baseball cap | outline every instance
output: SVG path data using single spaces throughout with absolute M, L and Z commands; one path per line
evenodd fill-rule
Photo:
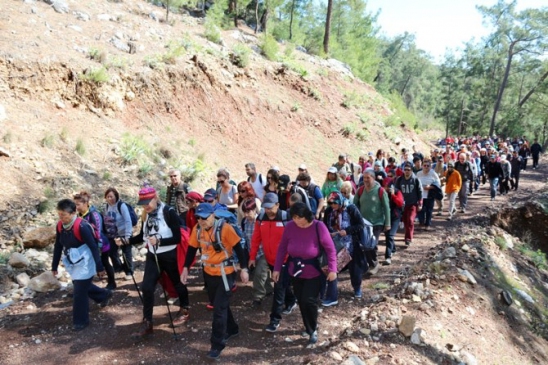
M 330 173 L 335 173 L 336 175 L 337 171 L 337 168 L 335 167 L 330 167 L 327 172 Z
M 279 177 L 278 187 L 281 189 L 285 189 L 289 184 L 290 180 L 290 178 L 288 175 L 284 174 Z
M 300 165 L 299 165 L 298 169 L 301 170 L 306 170 L 307 168 L 307 167 L 304 163 Z
M 382 165 L 381 161 L 375 161 L 374 166 L 382 166 Z
M 278 202 L 278 196 L 274 193 L 270 193 L 272 192 L 268 193 L 267 193 L 264 198 L 262 203 L 262 207 L 269 209 L 275 206 Z
M 214 209 L 212 205 L 208 203 L 200 203 L 196 209 L 195 211 L 195 215 L 202 218 L 207 218 L 212 214 L 214 213 Z
M 139 190 L 139 200 L 137 204 L 138 205 L 148 205 L 152 199 L 153 200 L 157 195 L 156 190 L 151 186 L 146 186 Z
M 215 189 L 211 188 L 207 190 L 206 191 L 204 195 L 204 199 L 212 199 L 210 198 L 216 199 L 217 197 L 217 191 Z

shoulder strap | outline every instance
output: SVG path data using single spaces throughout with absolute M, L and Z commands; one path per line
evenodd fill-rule
M 357 194 L 358 196 L 358 201 L 359 199 L 360 197 L 361 199 L 361 196 L 363 193 L 365 187 L 363 186 L 365 185 L 361 185 L 358 190 Z
M 261 222 L 264 220 L 265 211 L 262 208 L 259 215 L 257 218 L 258 221 Z
M 83 242 L 82 239 L 80 229 L 82 221 L 82 218 L 78 217 L 77 217 L 74 223 L 73 228 L 74 234 L 77 240 L 81 242 Z M 92 231 L 93 236 L 95 236 L 93 232 Z
M 283 210 L 281 212 L 282 219 L 282 223 L 285 228 L 286 225 L 287 220 L 288 222 L 289 215 L 287 211 Z
M 259 174 L 258 177 L 259 181 L 262 186 L 263 183 L 263 178 L 262 174 Z
M 120 198 L 117 203 L 117 209 L 119 214 L 122 215 L 121 210 L 121 209 L 123 202 Z
M 378 190 L 379 198 L 381 202 L 382 202 L 384 194 L 384 189 L 381 185 Z

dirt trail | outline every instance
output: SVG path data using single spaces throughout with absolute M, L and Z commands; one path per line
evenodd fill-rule
M 204 355 L 209 348 L 211 313 L 205 310 L 206 297 L 198 270 L 193 270 L 190 292 L 192 318 L 188 325 L 176 330 L 181 336 L 179 341 L 174 342 L 164 300 L 157 297 L 154 310 L 155 332 L 151 339 L 136 343 L 130 339 L 130 334 L 137 329 L 141 316 L 141 306 L 132 282 L 121 281 L 110 305 L 102 310 L 92 304 L 90 327 L 78 334 L 71 331 L 71 298 L 61 291 L 38 295 L 34 300 L 15 304 L 0 313 L 0 323 L 2 342 L 0 349 L 0 362 L 14 364 L 56 364 L 63 362 L 70 364 L 179 364 L 183 361 L 189 364 L 208 363 Z M 435 289 L 441 292 L 447 289 L 451 293 L 436 300 L 445 316 L 437 315 L 436 310 L 417 312 L 417 326 L 428 328 L 430 338 L 438 338 L 442 342 L 462 345 L 482 363 L 496 363 L 503 364 L 547 362 L 545 343 L 514 323 L 498 315 L 493 295 L 481 286 L 468 291 L 457 282 L 441 284 Z M 546 168 L 542 165 L 540 170 L 523 171 L 520 190 L 491 202 L 487 184 L 469 199 L 469 211 L 450 222 L 445 220 L 446 214 L 434 217 L 433 232 L 417 232 L 412 246 L 405 248 L 400 230 L 397 239 L 398 251 L 391 266 L 383 266 L 377 275 L 364 281 L 364 299 L 354 301 L 347 272 L 340 275 L 340 297 L 338 306 L 324 309 L 320 316 L 320 343 L 329 340 L 332 346 L 341 342 L 341 332 L 362 309 L 372 305 L 375 294 L 389 294 L 391 289 L 372 289 L 378 283 L 393 283 L 398 277 L 403 281 L 409 276 L 415 274 L 420 262 L 430 255 L 431 249 L 463 226 L 476 224 L 487 225 L 488 219 L 479 213 L 525 198 L 531 192 L 544 186 Z M 302 363 L 329 364 L 340 363 L 329 357 L 325 346 L 305 350 L 306 340 L 300 337 L 302 324 L 298 310 L 284 318 L 278 332 L 273 335 L 265 332 L 264 327 L 268 322 L 270 300 L 266 300 L 260 310 L 251 309 L 251 286 L 240 285 L 232 300 L 232 307 L 240 328 L 240 336 L 232 339 L 222 354 L 222 362 L 226 364 L 291 364 Z M 381 336 L 363 348 L 362 358 L 379 357 L 381 364 L 395 363 L 400 364 L 426 363 L 431 364 L 451 364 L 450 359 L 435 345 L 415 346 L 396 331 Z M 143 265 L 139 262 L 136 278 L 140 282 Z M 475 315 L 465 309 L 475 307 Z M 380 246 L 379 257 L 384 253 L 384 246 Z

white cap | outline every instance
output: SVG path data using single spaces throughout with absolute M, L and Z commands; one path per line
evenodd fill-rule
M 307 167 L 304 163 L 300 165 L 299 165 L 298 169 L 305 170 L 307 169 Z
M 269 168 L 278 172 L 280 172 L 280 168 L 278 166 L 274 165 Z

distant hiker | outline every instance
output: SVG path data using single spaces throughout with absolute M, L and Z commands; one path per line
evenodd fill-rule
M 231 288 L 235 281 L 235 268 L 231 260 L 234 250 L 237 254 L 241 269 L 240 277 L 243 283 L 247 283 L 248 279 L 247 258 L 240 244 L 240 239 L 232 226 L 216 219 L 213 208 L 210 204 L 202 203 L 196 208 L 196 215 L 198 219 L 198 225 L 192 230 L 185 262 L 181 278 L 183 284 L 187 283 L 189 270 L 195 258 L 197 250 L 201 248 L 201 257 L 204 267 L 204 274 L 209 300 L 214 306 L 213 312 L 212 331 L 210 340 L 211 344 L 210 350 L 207 354 L 208 358 L 217 359 L 226 345 L 228 339 L 239 334 L 239 328 L 234 318 L 228 302 L 231 295 Z
M 460 152 L 458 157 L 458 161 L 455 162 L 454 167 L 455 170 L 460 173 L 462 181 L 461 189 L 458 196 L 460 205 L 460 210 L 462 214 L 466 212 L 468 198 L 469 180 L 473 179 L 473 175 L 472 168 L 470 163 L 467 159 L 466 153 Z
M 376 181 L 382 186 L 384 186 L 385 179 L 387 178 L 387 174 L 383 167 L 382 166 L 382 162 L 380 161 L 375 161 L 373 167 L 373 169 L 375 173 L 375 181 Z
M 444 177 L 445 185 L 445 192 L 449 201 L 449 205 L 448 209 L 449 213 L 447 220 L 452 220 L 453 216 L 456 212 L 456 208 L 455 204 L 456 198 L 462 186 L 462 179 L 460 173 L 454 169 L 455 162 L 450 160 L 447 164 L 447 170 Z
M 308 170 L 306 165 L 304 164 L 300 164 L 298 168 L 298 174 L 305 173 L 310 174 Z M 315 184 L 314 180 L 311 176 L 310 178 L 310 182 L 313 184 Z M 297 184 L 299 184 L 298 178 L 296 178 Z
M 542 152 L 542 146 L 539 144 L 537 139 L 535 139 L 533 144 L 531 146 L 530 151 L 532 156 L 533 162 L 533 169 L 537 169 L 538 167 L 539 157 Z
M 188 290 L 185 284 L 181 283 L 177 255 L 177 246 L 181 241 L 180 218 L 175 209 L 161 202 L 155 189 L 150 185 L 139 190 L 139 200 L 137 204 L 143 206 L 146 215 L 139 234 L 129 239 L 129 247 L 145 242 L 147 250 L 144 273 L 141 286 L 143 301 L 143 321 L 140 329 L 131 336 L 136 337 L 143 337 L 153 333 L 153 320 L 154 294 L 157 283 L 162 273 L 166 273 L 178 294 L 180 309 L 173 320 L 172 325 L 177 326 L 189 320 L 189 301 Z M 121 246 L 124 241 L 117 237 L 116 243 Z
M 422 167 L 424 168 L 416 174 L 421 183 L 423 200 L 423 208 L 418 214 L 421 227 L 426 231 L 430 230 L 432 220 L 432 216 L 434 208 L 435 198 L 434 199 L 435 191 L 441 194 L 441 183 L 439 178 L 435 171 L 431 168 L 432 162 L 429 158 L 425 158 Z
M 522 165 L 521 169 L 525 171 L 527 167 L 527 163 L 529 156 L 531 153 L 531 151 L 526 141 L 522 142 L 520 140 L 520 145 L 518 153 L 519 155 L 522 159 Z
M 359 188 L 354 198 L 353 202 L 359 209 L 362 217 L 369 221 L 373 226 L 373 233 L 378 244 L 380 234 L 384 231 L 389 231 L 391 227 L 390 214 L 390 210 L 388 196 L 384 188 L 381 187 L 379 183 L 375 181 L 375 171 L 370 168 L 365 170 L 363 177 L 363 186 Z M 365 255 L 368 267 L 364 270 L 373 275 L 377 273 L 380 267 L 378 263 L 377 254 L 377 250 L 366 250 Z
M 267 270 L 273 271 L 278 249 L 285 227 L 290 220 L 288 213 L 279 209 L 278 196 L 272 193 L 267 193 L 263 202 L 263 207 L 256 221 L 251 243 L 251 249 L 249 267 L 255 266 L 261 259 L 257 262 L 257 257 L 261 248 L 264 254 L 263 258 L 267 265 Z M 290 314 L 296 306 L 296 299 L 290 286 L 287 270 L 287 266 L 284 266 L 281 273 L 281 280 L 274 283 L 273 294 L 273 299 L 270 314 L 270 320 L 269 325 L 264 329 L 268 332 L 276 332 L 279 326 L 283 314 Z
M 382 169 L 384 169 L 388 166 L 388 162 L 386 158 L 385 157 L 385 153 L 382 149 L 378 149 L 376 153 L 374 162 L 380 162 L 381 164 Z
M 511 173 L 511 163 L 507 160 L 507 156 L 508 155 L 504 154 L 500 157 L 500 163 L 502 170 L 503 174 L 499 182 L 500 195 L 506 195 L 510 189 L 509 185 Z
M 303 202 L 308 201 L 310 209 L 314 214 L 318 220 L 324 207 L 325 205 L 325 200 L 323 195 L 319 187 L 311 182 L 311 176 L 307 173 L 300 173 L 297 178 L 298 184 L 306 193 L 305 197 L 303 197 Z
M 129 244 L 121 247 L 124 262 L 122 264 L 118 251 L 119 247 L 115 244 L 114 239 L 118 237 L 128 240 L 132 234 L 132 223 L 127 204 L 121 201 L 119 193 L 115 188 L 111 187 L 105 191 L 104 197 L 106 201 L 103 213 L 105 231 L 110 243 L 110 249 L 109 253 L 115 273 L 125 271 L 125 280 L 131 280 L 133 272 L 133 263 L 132 248 Z
M 259 199 L 257 194 L 251 182 L 246 181 L 242 181 L 237 185 L 238 193 L 238 201 L 237 218 L 237 222 L 240 226 L 243 218 L 243 214 L 242 205 L 243 201 L 247 199 L 254 199 L 258 210 L 260 210 L 261 206 L 261 199 Z M 265 189 L 262 186 L 261 189 Z
M 418 172 L 422 170 L 422 160 L 418 157 L 413 157 L 413 168 L 412 166 L 413 173 L 417 174 Z
M 195 210 L 198 205 L 204 201 L 204 197 L 196 191 L 190 191 L 186 196 L 186 202 L 188 210 L 184 212 L 181 218 L 188 230 L 191 231 L 193 227 L 197 224 L 197 219 L 195 215 Z
M 238 198 L 238 191 L 236 186 L 230 183 L 230 175 L 227 169 L 222 168 L 217 171 L 217 182 L 219 186 L 217 190 L 218 195 L 217 199 L 220 204 L 224 204 L 232 213 L 236 213 Z
M 388 195 L 390 210 L 390 221 L 391 225 L 389 230 L 384 230 L 386 247 L 385 252 L 385 258 L 384 265 L 391 265 L 392 256 L 396 253 L 395 237 L 401 220 L 403 215 L 404 200 L 402 192 L 395 188 L 393 183 L 389 183 L 386 188 L 386 191 Z
M 57 212 L 59 219 L 53 253 L 52 268 L 52 275 L 57 276 L 59 263 L 63 253 L 63 265 L 71 277 L 73 285 L 73 331 L 81 331 L 89 325 L 89 298 L 103 307 L 107 306 L 112 295 L 112 290 L 102 289 L 92 283 L 93 278 L 96 273 L 101 277 L 105 274 L 96 240 L 91 225 L 81 218 L 77 217 L 75 203 L 69 199 L 63 199 L 57 203 Z
M 421 162 L 424 160 L 424 156 L 421 152 L 417 150 L 415 145 L 413 145 L 412 148 L 412 157 L 414 158 L 418 158 L 422 161 Z
M 422 191 L 422 186 L 419 179 L 415 175 L 412 170 L 413 166 L 408 162 L 404 164 L 404 175 L 396 179 L 394 186 L 403 193 L 405 204 L 402 219 L 404 224 L 405 232 L 405 244 L 408 246 L 412 244 L 414 232 L 414 222 L 417 214 L 422 208 L 423 200 Z
M 277 194 L 279 193 L 279 187 L 278 189 L 280 174 L 279 176 L 279 172 L 273 169 L 269 169 L 267 173 L 266 179 L 267 183 L 264 187 L 265 194 L 269 192 L 271 192 Z
M 495 200 L 498 186 L 500 180 L 503 176 L 503 171 L 500 162 L 497 161 L 497 155 L 494 153 L 490 155 L 490 159 L 486 166 L 486 170 L 490 185 L 490 191 L 491 201 Z
M 522 162 L 517 150 L 513 150 L 512 157 L 510 161 L 511 167 L 510 181 L 511 189 L 513 190 L 517 190 L 518 188 L 520 175 L 520 171 Z
M 267 184 L 266 178 L 262 174 L 257 173 L 256 168 L 254 163 L 247 163 L 245 166 L 246 173 L 248 177 L 247 180 L 252 186 L 258 199 L 262 201 L 265 194 L 265 190 L 264 189 Z
M 186 183 L 181 180 L 181 172 L 178 170 L 170 170 L 169 172 L 170 184 L 167 188 L 166 199 L 166 204 L 171 206 L 175 208 L 179 216 L 182 217 L 184 212 L 188 209 L 188 206 L 185 199 L 187 194 L 191 191 L 191 187 Z
M 211 205 L 215 209 L 213 210 L 222 209 L 227 209 L 226 205 L 218 203 L 218 194 L 216 190 L 212 188 L 211 188 L 207 190 L 206 190 L 204 194 L 203 201 Z
M 337 162 L 333 163 L 332 167 L 335 167 L 336 171 L 343 170 L 349 174 L 352 172 L 350 166 L 346 161 L 346 155 L 344 154 L 340 154 Z
M 108 238 L 105 236 L 103 228 L 103 221 L 102 216 L 93 205 L 90 205 L 91 195 L 86 191 L 82 191 L 79 193 L 74 195 L 73 198 L 76 205 L 76 209 L 80 217 L 88 221 L 94 230 L 94 234 L 98 241 L 102 264 L 105 269 L 108 279 L 106 289 L 112 290 L 116 289 L 116 286 L 114 270 L 109 260 L 109 256 L 110 244 Z
M 396 161 L 394 157 L 389 157 L 388 160 L 388 164 L 386 168 L 385 167 L 385 172 L 392 170 L 394 171 L 395 177 L 399 177 L 399 176 L 403 175 L 403 171 L 401 167 L 396 164 Z
M 440 189 L 441 187 L 443 192 L 444 190 L 444 183 L 445 185 L 443 178 L 447 169 L 447 167 L 443 160 L 443 156 L 439 155 L 437 159 L 438 160 L 433 161 L 432 169 L 435 171 L 438 176 L 440 180 Z M 439 199 L 435 198 L 435 203 L 437 207 L 437 216 L 441 216 L 444 206 L 444 199 Z
M 344 199 L 345 200 L 352 204 L 354 197 L 354 192 L 358 190 L 354 188 L 350 181 L 346 181 L 342 183 L 340 190 L 340 192 Z
M 339 191 L 343 181 L 339 176 L 337 168 L 332 166 L 328 170 L 324 181 L 321 190 L 321 192 L 324 197 L 328 196 L 331 192 L 335 191 Z
M 334 244 L 324 223 L 314 220 L 314 214 L 304 203 L 295 203 L 290 210 L 291 221 L 286 225 L 277 253 L 272 277 L 275 284 L 284 279 L 281 274 L 283 265 L 286 261 L 287 254 L 289 255 L 288 272 L 291 277 L 293 288 L 299 307 L 305 330 L 309 337 L 308 343 L 312 345 L 318 342 L 318 327 L 317 323 L 318 315 L 318 298 L 320 290 L 321 276 L 318 260 L 322 247 L 327 256 L 328 268 L 327 280 L 332 281 L 337 278 L 337 262 Z
M 283 175 L 279 176 L 278 189 L 278 195 L 279 199 L 280 209 L 284 210 L 288 210 L 289 208 L 289 201 L 291 194 L 290 188 L 290 184 L 291 184 L 289 175 Z

